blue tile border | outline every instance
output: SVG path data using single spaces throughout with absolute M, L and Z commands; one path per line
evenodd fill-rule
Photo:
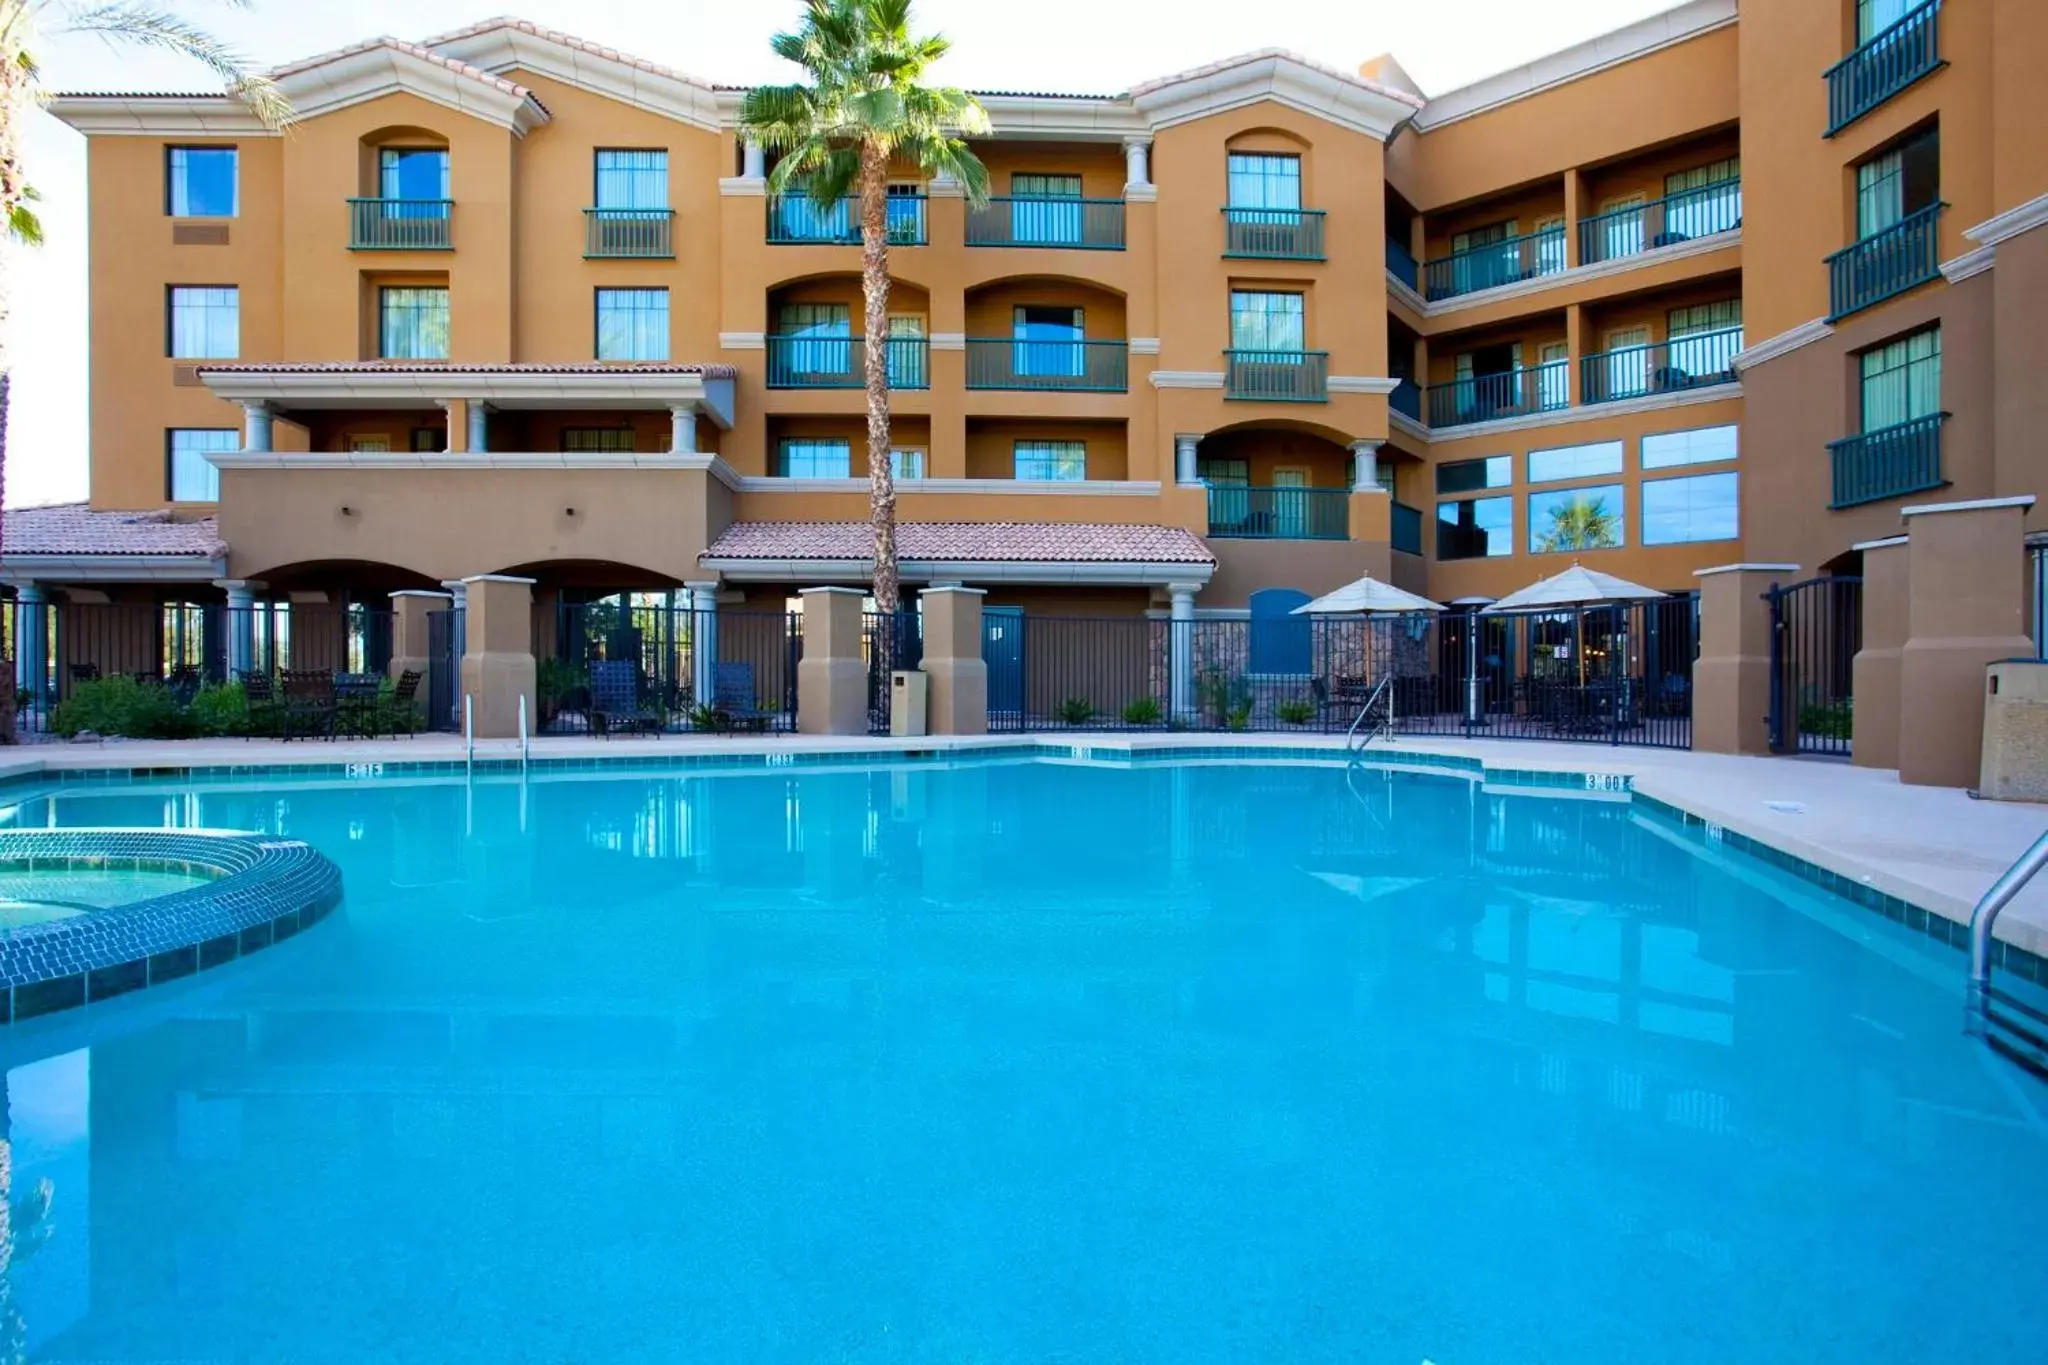
M 304 842 L 269 837 L 171 830 L 107 829 L 0 830 L 0 866 L 105 870 L 170 870 L 209 876 L 206 884 L 118 906 L 0 932 L 0 1023 L 10 1023 L 107 998 L 192 974 L 292 936 L 323 918 L 341 900 L 341 872 L 332 862 Z

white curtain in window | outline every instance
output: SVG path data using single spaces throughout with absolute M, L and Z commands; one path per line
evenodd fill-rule
M 169 498 L 175 502 L 211 502 L 219 500 L 219 472 L 205 457 L 207 453 L 231 452 L 241 449 L 241 433 L 233 429 L 174 429 L 169 434 Z
M 1301 209 L 1301 162 L 1298 156 L 1281 154 L 1231 153 L 1228 157 L 1228 206 L 1234 209 L 1297 210 Z
M 387 287 L 381 292 L 381 357 L 388 359 L 447 359 L 449 354 L 449 319 L 448 290 L 442 287 Z
M 171 292 L 171 357 L 176 358 L 205 359 L 231 359 L 239 356 L 239 322 L 238 289 L 234 287 L 174 287 Z
M 779 315 L 779 334 L 799 339 L 788 344 L 789 367 L 793 372 L 816 374 L 844 374 L 853 372 L 854 364 L 850 335 L 850 313 L 847 305 L 824 303 L 796 303 L 782 305 Z
M 847 441 L 824 440 L 785 440 L 781 446 L 781 474 L 786 478 L 850 478 L 850 445 Z
M 1301 294 L 1234 291 L 1231 296 L 1232 318 L 1232 348 L 1238 350 L 1298 353 L 1305 349 L 1305 321 L 1304 298 Z
M 1940 331 L 1936 327 L 1864 353 L 1861 358 L 1863 430 L 1868 433 L 1940 412 Z
M 1084 441 L 1017 441 L 1013 445 L 1015 477 L 1020 480 L 1053 481 L 1079 481 L 1086 479 L 1086 449 Z
M 596 152 L 596 207 L 616 209 L 660 209 L 668 207 L 668 153 L 660 150 L 601 149 Z
M 660 362 L 669 359 L 669 306 L 667 288 L 636 288 L 632 289 L 601 289 L 597 291 L 597 358 L 601 360 Z
M 1895 224 L 1903 217 L 1904 185 L 1902 153 L 1895 150 L 1857 166 L 1857 214 L 1859 238 L 1867 238 Z
M 1057 244 L 1078 244 L 1082 239 L 1082 179 L 1079 175 L 1014 173 L 1011 178 L 1012 199 L 1010 206 L 1012 238 L 1019 243 Z
M 1857 0 L 1857 41 L 1860 46 L 1897 23 L 1925 0 Z

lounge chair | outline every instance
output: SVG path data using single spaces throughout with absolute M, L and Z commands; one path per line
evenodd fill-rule
M 389 716 L 391 732 L 411 737 L 422 728 L 422 718 L 417 701 L 417 694 L 424 675 L 420 671 L 411 669 L 402 671 L 394 686 Z
M 247 711 L 250 718 L 252 731 L 260 728 L 266 731 L 277 725 L 281 714 L 281 707 L 271 673 L 262 671 L 241 672 L 239 679 L 243 688 Z
M 590 704 L 588 714 L 591 733 L 609 736 L 617 732 L 660 734 L 666 727 L 666 714 L 661 708 L 643 703 L 640 694 L 640 681 L 638 667 L 628 659 L 593 662 L 590 668 Z
M 339 712 L 333 673 L 323 670 L 286 670 L 283 675 L 283 737 L 287 742 L 296 735 L 319 735 L 330 740 L 334 737 Z
M 722 727 L 728 729 L 747 728 L 764 732 L 779 713 L 758 706 L 752 665 L 745 662 L 722 663 L 716 666 L 714 707 Z

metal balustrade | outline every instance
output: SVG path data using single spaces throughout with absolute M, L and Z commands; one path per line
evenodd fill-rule
M 1588 265 L 1627 257 L 1739 228 L 1742 220 L 1741 179 L 1731 178 L 1679 191 L 1657 199 L 1589 216 L 1578 222 L 1579 264 Z
M 1464 295 L 1563 271 L 1566 267 L 1566 234 L 1562 224 L 1477 246 L 1428 261 L 1424 268 L 1427 298 L 1432 301 Z
M 1087 392 L 1122 392 L 1127 390 L 1128 342 L 1120 340 L 1067 340 L 988 338 L 966 339 L 966 388 L 977 390 L 1037 390 Z
M 1411 289 L 1419 288 L 1420 270 L 1417 262 L 1407 245 L 1389 236 L 1386 240 L 1386 269 L 1403 284 Z
M 1209 536 L 1217 538 L 1343 540 L 1349 537 L 1349 489 L 1298 487 L 1258 487 L 1239 485 L 1211 485 L 1208 489 Z
M 1391 504 L 1391 520 L 1390 541 L 1392 550 L 1420 556 L 1422 552 L 1422 514 L 1420 509 L 1396 501 Z
M 1226 351 L 1225 397 L 1230 399 L 1276 401 L 1327 402 L 1327 351 L 1234 350 Z
M 1655 343 L 1588 355 L 1581 359 L 1581 403 L 1595 404 L 1732 383 L 1738 378 L 1732 362 L 1743 346 L 1743 331 L 1740 327 L 1693 334 Z
M 585 258 L 617 258 L 636 259 L 673 257 L 673 209 L 609 208 L 585 208 L 586 230 L 584 253 Z
M 1428 387 L 1428 425 L 1437 429 L 1566 408 L 1570 405 L 1570 360 L 1558 360 L 1531 367 L 1497 373 L 1473 376 Z
M 1828 88 L 1830 137 L 1945 64 L 1940 54 L 1938 20 L 1943 0 L 1929 0 L 1865 42 L 1824 73 Z
M 452 250 L 452 199 L 352 198 L 348 200 L 351 226 L 350 250 Z
M 1941 429 L 1950 414 L 1942 411 L 1829 443 L 1832 483 L 1830 507 L 1839 509 L 1929 491 L 1947 485 L 1941 473 Z
M 1126 245 L 1124 200 L 1116 199 L 998 197 L 968 208 L 964 236 L 967 246 L 1124 250 Z
M 1825 258 L 1830 272 L 1830 322 L 1874 305 L 1939 277 L 1939 219 L 1945 205 L 1933 204 Z
M 1324 213 L 1318 210 L 1228 207 L 1222 210 L 1226 229 L 1224 255 L 1230 257 L 1311 260 L 1324 260 Z
M 768 197 L 766 239 L 771 244 L 818 244 L 859 245 L 862 240 L 859 200 L 849 197 L 823 204 L 799 193 Z M 928 239 L 925 195 L 890 195 L 886 206 L 889 246 L 925 245 Z
M 767 356 L 767 387 L 774 389 L 860 389 L 865 387 L 864 338 L 773 334 L 765 337 Z M 929 344 L 925 337 L 888 337 L 885 342 L 891 389 L 924 389 L 930 387 Z

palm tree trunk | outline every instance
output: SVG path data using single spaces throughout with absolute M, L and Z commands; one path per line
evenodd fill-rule
M 892 622 L 898 609 L 900 595 L 895 532 L 895 493 L 890 455 L 891 448 L 887 321 L 890 284 L 887 259 L 887 152 L 870 141 L 862 146 L 859 184 L 863 255 L 864 333 L 864 369 L 867 404 L 868 463 L 874 543 L 873 593 L 878 614 Z
M 23 203 L 28 190 L 21 155 L 22 123 L 27 119 L 31 97 L 28 72 L 21 63 L 21 53 L 15 43 L 0 44 L 0 237 L 7 235 L 13 211 Z M 11 284 L 5 259 L 0 257 L 0 504 L 4 504 L 9 407 L 11 392 Z M 0 744 L 14 744 L 16 737 L 17 696 L 11 650 L 0 643 Z

